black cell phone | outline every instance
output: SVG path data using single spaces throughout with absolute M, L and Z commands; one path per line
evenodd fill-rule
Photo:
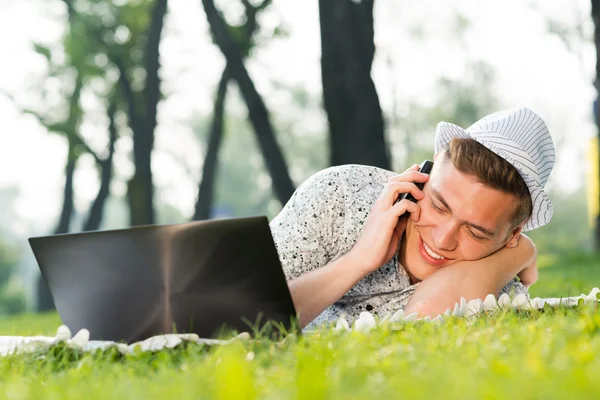
M 431 171 L 433 166 L 433 162 L 428 160 L 425 160 L 420 164 L 419 168 L 419 172 L 425 173 L 426 174 L 430 174 Z M 411 201 L 416 203 L 417 200 L 409 193 L 402 193 L 398 198 L 394 204 L 395 204 L 404 199 L 407 199 Z M 424 183 L 415 183 L 416 186 L 421 190 L 423 189 L 424 185 Z

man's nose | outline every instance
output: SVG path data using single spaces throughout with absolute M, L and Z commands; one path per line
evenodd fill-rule
M 439 250 L 452 251 L 456 249 L 457 244 L 458 224 L 451 219 L 448 219 L 440 223 L 436 224 L 432 231 L 432 237 L 434 246 Z

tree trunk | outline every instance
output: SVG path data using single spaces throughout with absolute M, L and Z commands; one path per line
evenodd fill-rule
M 210 133 L 207 152 L 204 159 L 203 169 L 193 219 L 196 220 L 201 220 L 210 218 L 210 213 L 213 202 L 214 192 L 214 187 L 217 170 L 218 153 L 222 142 L 224 127 L 224 106 L 228 83 L 231 75 L 226 67 L 220 80 L 216 94 L 215 101 L 213 118 Z
M 73 152 L 70 145 L 69 155 L 65 171 L 65 184 L 63 194 L 63 201 L 62 208 L 58 223 L 53 233 L 58 234 L 68 233 L 70 229 L 70 224 L 72 215 L 74 208 L 74 202 L 73 195 L 74 197 L 73 181 L 76 162 L 76 158 L 72 156 Z
M 224 108 L 227 86 L 231 77 L 231 72 L 226 66 L 224 70 L 216 92 L 213 118 L 210 132 L 207 152 L 205 156 L 202 173 L 193 220 L 200 220 L 210 218 L 211 210 L 214 203 L 214 189 L 217 171 L 218 162 L 218 153 L 221 145 L 224 127 L 223 128 L 225 111 Z M 249 0 L 241 0 L 245 8 L 246 19 L 241 30 L 242 33 L 236 40 L 243 58 L 247 57 L 253 45 L 253 36 L 257 28 L 257 14 L 266 8 L 271 4 L 271 0 L 264 0 L 255 7 Z
M 594 39 L 596 51 L 596 74 L 594 84 L 596 91 L 596 100 L 594 103 L 594 113 L 597 129 L 597 133 L 600 137 L 600 56 L 600 0 L 592 0 L 591 13 L 595 28 L 594 35 Z M 595 216 L 595 226 L 594 245 L 596 252 L 600 252 L 600 213 Z M 600 180 L 600 176 L 597 176 L 596 179 Z M 598 140 L 598 146 L 600 146 L 600 140 Z M 600 154 L 600 147 L 598 150 L 598 154 Z M 599 156 L 597 162 L 600 162 L 600 158 Z
M 283 205 L 287 202 L 295 190 L 294 185 L 289 175 L 287 164 L 275 136 L 266 107 L 260 95 L 256 89 L 244 65 L 242 53 L 229 32 L 226 24 L 216 7 L 213 0 L 202 0 L 204 8 L 215 42 L 225 57 L 227 65 L 238 85 L 243 98 L 247 106 L 250 120 L 252 124 L 268 170 L 271 175 L 275 194 Z
M 164 19 L 167 9 L 167 0 L 157 0 L 151 14 L 151 19 L 147 37 L 147 47 L 145 53 L 146 84 L 143 97 L 144 108 L 141 116 L 136 115 L 137 109 L 131 101 L 132 97 L 131 88 L 127 81 L 124 68 L 120 68 L 125 95 L 128 99 L 131 128 L 133 132 L 133 147 L 135 170 L 133 177 L 128 183 L 128 201 L 130 209 L 130 222 L 131 226 L 138 225 L 154 224 L 155 218 L 153 199 L 154 190 L 152 177 L 151 162 L 155 130 L 157 123 L 157 109 L 160 98 L 160 78 L 158 73 L 160 66 L 159 46 L 164 23 Z
M 111 101 L 108 108 L 107 113 L 109 117 L 109 153 L 106 159 L 105 159 L 99 164 L 101 173 L 100 186 L 97 196 L 92 205 L 87 219 L 84 224 L 83 229 L 85 231 L 89 231 L 98 230 L 102 221 L 105 203 L 109 196 L 110 192 L 110 184 L 112 177 L 113 159 L 117 134 L 117 129 L 115 123 L 116 105 L 115 101 Z
M 383 118 L 378 96 L 371 75 L 371 70 L 375 49 L 374 43 L 373 10 L 374 0 L 363 0 L 359 2 L 351 0 L 319 0 L 322 57 L 321 64 L 324 104 L 327 112 L 330 132 L 330 165 L 354 163 L 372 165 L 387 169 L 391 168 L 390 156 L 385 142 Z

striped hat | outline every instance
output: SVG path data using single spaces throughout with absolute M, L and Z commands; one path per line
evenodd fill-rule
M 553 215 L 553 206 L 549 198 L 543 189 L 553 168 L 555 157 L 555 151 L 553 141 L 546 124 L 539 115 L 527 108 L 523 107 L 500 111 L 486 116 L 466 129 L 447 122 L 441 122 L 437 125 L 434 149 L 436 154 L 445 149 L 453 138 L 472 138 L 513 165 L 517 170 L 525 182 L 530 192 L 533 206 L 532 215 L 524 224 L 523 231 L 529 231 L 547 224 Z

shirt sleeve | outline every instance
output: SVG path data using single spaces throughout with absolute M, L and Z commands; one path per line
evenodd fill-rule
M 300 185 L 278 215 L 270 223 L 270 227 L 286 279 L 291 280 L 310 271 L 324 266 L 330 262 L 337 253 L 338 239 L 343 232 L 345 216 L 345 188 L 340 183 L 340 174 L 336 167 L 330 167 L 315 174 Z
M 512 298 L 516 297 L 516 296 L 521 294 L 525 294 L 527 298 L 529 298 L 529 294 L 528 290 L 526 286 L 522 284 L 518 278 L 514 278 L 501 290 L 500 294 L 508 294 Z

